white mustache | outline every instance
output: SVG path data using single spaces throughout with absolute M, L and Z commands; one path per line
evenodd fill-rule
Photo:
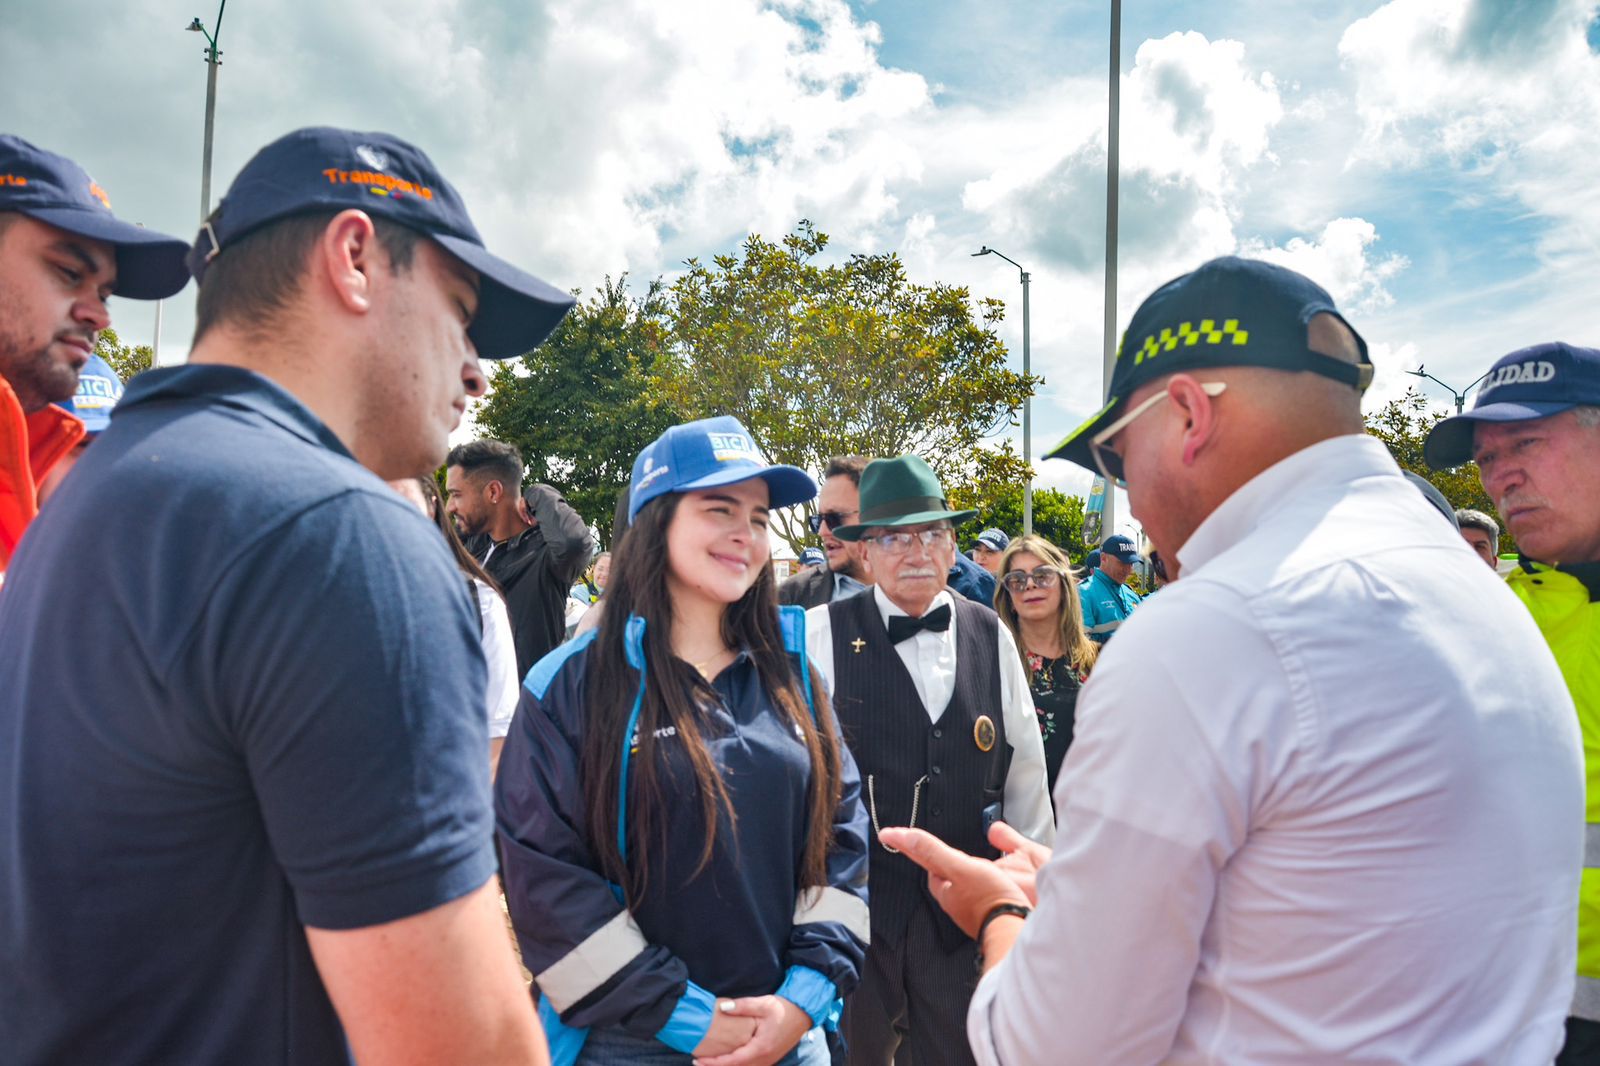
M 1550 507 L 1551 503 L 1547 498 L 1534 494 L 1515 491 L 1510 491 L 1496 501 L 1496 507 L 1503 514 L 1520 507 Z
M 919 568 L 907 568 L 899 571 L 898 576 L 902 579 L 929 577 L 933 577 L 937 576 L 937 571 L 930 568 L 917 567 Z

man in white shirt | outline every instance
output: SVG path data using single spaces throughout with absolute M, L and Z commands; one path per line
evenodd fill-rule
M 1526 612 L 1408 483 L 1381 444 L 1364 434 L 1358 396 L 1372 375 L 1364 344 L 1310 280 L 1266 263 L 1221 258 L 1161 288 L 1141 305 L 1126 333 L 1104 408 L 1054 453 L 1126 481 L 1132 509 L 1160 551 L 1175 554 L 1183 576 L 1128 621 L 1102 655 L 1080 701 L 1077 734 L 1056 788 L 1062 835 L 1053 856 L 995 830 L 1009 855 L 996 865 L 954 854 L 916 831 L 885 829 L 881 838 L 929 867 L 930 890 L 963 928 L 978 936 L 987 970 L 969 1011 L 968 1032 L 980 1063 L 1443 1063 L 1548 1064 L 1560 1046 L 1571 993 L 1584 795 L 1579 735 L 1559 673 Z
M 859 522 L 834 529 L 838 539 L 863 548 L 874 588 L 807 611 L 808 654 L 831 690 L 834 709 L 862 776 L 874 833 L 870 866 L 872 940 L 861 985 L 847 1003 L 843 1030 L 854 1066 L 889 1066 L 903 1043 L 918 1066 L 971 1064 L 962 1021 L 973 983 L 974 947 L 928 897 L 920 869 L 875 841 L 877 825 L 920 825 L 954 848 L 988 857 L 999 855 L 986 841 L 987 824 L 1003 816 L 1026 836 L 1049 844 L 1053 831 L 1042 742 L 1020 657 L 1010 635 L 991 610 L 949 592 L 945 583 L 956 552 L 952 525 L 975 512 L 950 510 L 936 476 L 918 456 L 872 461 L 860 477 Z

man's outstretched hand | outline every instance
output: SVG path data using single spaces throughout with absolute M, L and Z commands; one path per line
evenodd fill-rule
M 983 919 L 999 904 L 1010 903 L 1031 906 L 1033 901 L 1018 883 L 1019 870 L 1001 867 L 998 863 L 976 858 L 946 844 L 923 830 L 902 828 L 883 828 L 880 833 L 882 843 L 901 852 L 927 871 L 930 892 L 950 918 L 970 937 L 976 938 Z M 1011 864 L 1016 867 L 1031 863 L 1031 858 L 1025 855 Z M 1004 827 L 1010 835 L 1005 841 L 1023 840 L 1014 830 Z M 991 831 L 990 841 L 1005 850 L 995 839 L 995 830 L 1002 828 L 998 823 Z M 1021 854 L 1022 849 L 1016 847 L 1011 854 Z M 1026 877 L 1031 884 L 1031 869 Z

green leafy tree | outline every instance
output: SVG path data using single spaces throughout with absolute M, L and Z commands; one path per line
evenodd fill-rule
M 1476 464 L 1470 462 L 1450 470 L 1432 471 L 1423 459 L 1423 444 L 1431 428 L 1448 416 L 1448 412 L 1430 406 L 1429 401 L 1414 389 L 1408 389 L 1406 395 L 1365 416 L 1368 432 L 1382 441 L 1400 466 L 1421 476 L 1437 487 L 1453 507 L 1477 509 L 1493 517 L 1502 529 L 1499 547 L 1502 552 L 1514 551 L 1514 544 L 1488 495 L 1483 489 Z
M 1084 502 L 1081 497 L 1071 496 L 1054 489 L 1035 489 L 1033 501 L 1033 531 L 1063 550 L 1074 564 L 1081 564 L 1087 549 L 1082 545 L 1082 530 L 1084 515 Z M 1023 490 L 1021 484 L 1013 482 L 985 501 L 964 502 L 965 507 L 977 506 L 980 512 L 962 527 L 959 535 L 965 548 L 971 548 L 978 533 L 987 528 L 1000 528 L 1014 538 L 1022 532 Z
M 609 543 L 616 496 L 629 479 L 634 457 L 681 415 L 651 383 L 664 347 L 666 318 L 659 284 L 652 284 L 642 299 L 629 298 L 625 275 L 614 282 L 608 277 L 591 299 L 576 306 L 544 344 L 519 359 L 499 362 L 490 373 L 490 394 L 475 412 L 475 426 L 487 436 L 516 444 L 524 455 L 530 480 L 556 485 L 579 513 L 596 526 L 604 543 Z
M 147 345 L 123 345 L 114 329 L 108 328 L 100 331 L 95 344 L 95 354 L 106 361 L 126 384 L 137 374 L 153 366 L 153 348 Z
M 1009 449 L 979 449 L 1009 424 L 1038 381 L 1007 369 L 1005 348 L 993 330 L 1005 312 L 1000 300 L 973 301 L 965 287 L 913 284 L 896 254 L 857 254 L 834 266 L 813 262 L 828 246 L 828 237 L 806 220 L 777 244 L 750 235 L 738 255 L 718 255 L 708 264 L 693 258 L 668 292 L 670 350 L 657 367 L 656 382 L 667 404 L 692 417 L 731 413 L 752 431 L 773 460 L 819 471 L 829 456 L 917 454 L 930 463 L 951 493 L 1004 481 L 1021 484 L 1022 464 Z M 797 551 L 809 540 L 802 514 L 780 514 L 776 532 Z

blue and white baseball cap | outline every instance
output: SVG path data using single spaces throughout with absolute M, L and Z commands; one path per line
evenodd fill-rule
M 62 405 L 82 421 L 88 434 L 94 436 L 109 427 L 112 410 L 123 394 L 124 386 L 116 372 L 100 356 L 91 354 L 88 361 L 80 371 L 76 394 Z
M 479 305 L 468 333 L 482 359 L 518 357 L 543 341 L 576 301 L 569 294 L 489 253 L 457 192 L 422 150 L 390 134 L 321 127 L 296 130 L 261 149 L 241 170 L 210 220 L 204 224 L 188 257 L 188 267 L 202 287 L 207 266 L 241 238 L 273 221 L 299 214 L 355 208 L 425 233 L 455 258 L 481 275 Z
M 108 194 L 81 166 L 61 155 L 39 148 L 15 135 L 0 135 L 0 212 L 16 212 L 69 233 L 112 245 L 117 263 L 116 295 L 139 300 L 163 299 L 179 292 L 189 281 L 183 260 L 188 246 L 181 240 L 115 218 Z
M 1424 441 L 1424 458 L 1432 469 L 1445 469 L 1463 464 L 1472 457 L 1475 426 L 1480 422 L 1511 422 L 1541 419 L 1579 406 L 1600 405 L 1600 350 L 1551 341 L 1515 351 L 1497 360 L 1479 388 L 1471 410 L 1437 423 Z
M 1109 555 L 1125 563 L 1132 563 L 1138 561 L 1141 557 L 1132 539 L 1124 535 L 1118 534 L 1105 539 L 1101 547 L 1102 555 Z
M 826 555 L 820 548 L 808 547 L 802 551 L 799 557 L 799 564 L 803 567 L 822 565 L 826 563 Z
M 732 416 L 720 416 L 672 426 L 639 454 L 633 467 L 629 508 L 630 524 L 645 504 L 662 495 L 728 485 L 759 476 L 768 483 L 772 509 L 800 504 L 817 496 L 816 482 L 804 471 L 794 466 L 770 465 L 744 426 Z

